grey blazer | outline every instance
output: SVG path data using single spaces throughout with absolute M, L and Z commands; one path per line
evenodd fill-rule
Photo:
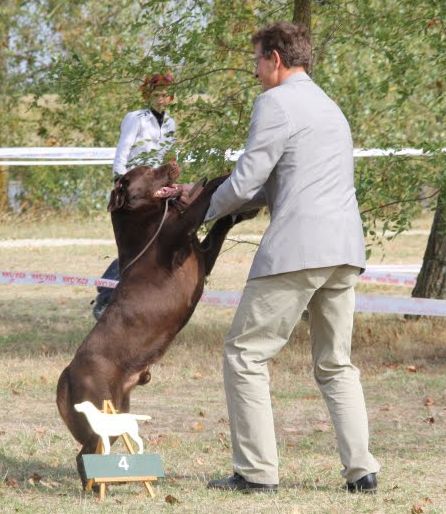
M 249 276 L 253 278 L 304 269 L 348 264 L 365 269 L 365 252 L 362 226 L 356 198 L 353 177 L 353 149 L 349 124 L 338 106 L 303 71 L 292 75 L 281 84 L 259 95 L 254 105 L 246 148 L 230 177 L 214 192 L 205 222 L 243 209 L 244 205 L 263 197 L 270 210 L 271 219 L 254 259 Z

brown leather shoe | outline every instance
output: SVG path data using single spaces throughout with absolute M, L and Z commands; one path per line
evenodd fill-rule
M 213 489 L 225 491 L 239 491 L 247 493 L 258 492 L 277 493 L 278 489 L 278 484 L 265 484 L 250 482 L 237 473 L 234 473 L 232 476 L 221 479 L 212 480 L 208 482 L 207 487 L 209 489 Z
M 360 492 L 365 493 L 371 494 L 376 493 L 377 489 L 377 482 L 376 473 L 371 473 L 364 476 L 353 483 L 347 482 L 347 490 L 352 493 Z

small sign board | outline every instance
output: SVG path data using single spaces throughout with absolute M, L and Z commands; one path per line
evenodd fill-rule
M 156 454 L 111 454 L 107 455 L 93 454 L 86 454 L 82 456 L 87 479 L 94 479 L 96 483 L 110 478 L 115 479 L 120 477 L 124 481 L 141 480 L 153 480 L 160 477 L 164 477 L 164 472 L 161 460 L 160 455 Z

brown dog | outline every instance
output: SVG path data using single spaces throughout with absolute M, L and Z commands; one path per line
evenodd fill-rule
M 170 204 L 166 210 L 166 202 L 180 194 L 180 189 L 172 185 L 180 173 L 176 165 L 168 164 L 155 169 L 142 166 L 132 170 L 118 180 L 111 194 L 109 206 L 118 249 L 121 279 L 105 312 L 78 349 L 72 361 L 60 376 L 57 388 L 57 403 L 60 414 L 73 435 L 83 446 L 77 457 L 78 470 L 84 485 L 86 481 L 81 458 L 82 454 L 95 453 L 98 437 L 91 429 L 84 415 L 75 411 L 73 405 L 88 400 L 101 409 L 103 399 L 111 399 L 118 411 L 129 412 L 130 391 L 137 385 L 146 384 L 150 379 L 150 366 L 164 354 L 169 344 L 189 319 L 202 294 L 205 276 L 210 273 L 228 231 L 234 225 L 231 215 L 217 221 L 201 244 L 195 234 L 203 220 L 213 192 L 227 177 L 220 177 L 209 182 L 195 200 L 183 211 Z

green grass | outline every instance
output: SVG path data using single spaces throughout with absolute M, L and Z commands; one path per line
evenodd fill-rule
M 89 303 L 95 292 L 87 288 L 0 285 L 0 511 L 27 513 L 127 513 L 131 512 L 184 513 L 312 513 L 316 514 L 373 513 L 446 513 L 446 473 L 444 469 L 444 443 L 446 436 L 446 319 L 404 320 L 398 316 L 357 315 L 353 344 L 353 361 L 361 368 L 371 427 L 371 449 L 382 465 L 379 494 L 373 496 L 345 494 L 334 434 L 326 408 L 312 377 L 307 324 L 302 322 L 283 351 L 271 363 L 272 394 L 280 459 L 281 490 L 274 496 L 233 494 L 209 491 L 204 487 L 209 479 L 231 473 L 230 436 L 222 383 L 221 362 L 222 341 L 234 311 L 200 305 L 186 328 L 180 333 L 162 361 L 152 368 L 152 383 L 134 390 L 131 411 L 150 414 L 154 420 L 140 425 L 146 451 L 161 453 L 167 476 L 156 486 L 156 499 L 150 499 L 138 484 L 111 487 L 102 505 L 92 494 L 82 494 L 74 462 L 78 447 L 59 417 L 55 404 L 55 388 L 59 374 L 72 357 L 74 351 L 94 324 Z M 29 250 L 1 249 L 0 269 L 26 269 L 96 275 L 108 264 L 113 247 L 66 247 Z M 45 224 L 28 219 L 19 228 L 2 224 L 0 237 L 111 237 L 106 217 L 99 221 L 61 220 Z M 222 255 L 209 282 L 209 288 L 239 290 L 243 285 L 254 249 L 249 245 L 239 245 Z M 426 236 L 405 236 L 392 242 L 386 254 L 387 262 L 418 262 L 422 257 Z M 409 294 L 405 289 L 361 286 L 361 290 Z M 258 223 L 240 228 L 239 234 L 260 232 Z M 167 495 L 177 498 L 178 503 L 166 503 Z M 420 221 L 420 228 L 427 226 L 428 219 Z

